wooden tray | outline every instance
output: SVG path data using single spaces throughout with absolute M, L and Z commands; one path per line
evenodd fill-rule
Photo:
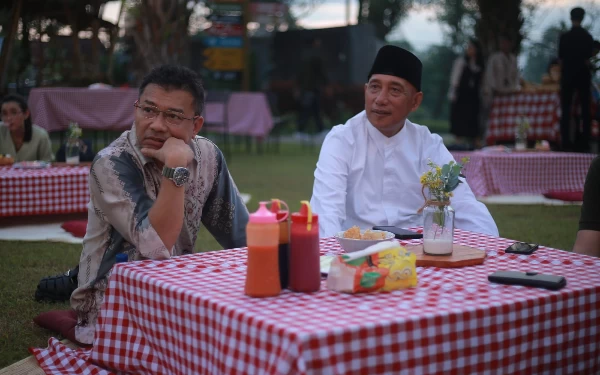
M 470 266 L 482 264 L 486 256 L 485 251 L 467 246 L 453 244 L 453 253 L 448 256 L 440 256 L 428 255 L 423 253 L 423 244 L 420 245 L 413 245 L 405 246 L 406 249 L 416 254 L 416 266 L 425 267 L 454 268 Z

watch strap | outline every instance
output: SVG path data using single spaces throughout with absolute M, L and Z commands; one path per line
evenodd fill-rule
M 162 171 L 162 175 L 169 179 L 173 179 L 175 168 L 171 168 L 166 166 L 164 166 Z

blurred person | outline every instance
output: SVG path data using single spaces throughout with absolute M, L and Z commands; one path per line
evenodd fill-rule
M 591 79 L 592 75 L 590 58 L 592 58 L 594 41 L 591 35 L 581 25 L 585 15 L 584 9 L 577 7 L 572 9 L 570 13 L 572 25 L 571 29 L 560 36 L 559 43 L 559 57 L 561 64 L 560 98 L 561 102 L 561 118 L 560 122 L 561 136 L 561 151 L 589 152 L 590 148 L 591 128 Z M 581 107 L 581 115 L 582 131 L 578 125 L 573 128 L 571 124 L 573 96 L 577 92 L 577 101 Z M 575 141 L 571 138 L 575 132 Z
M 573 252 L 598 257 L 600 257 L 600 157 L 596 157 L 592 162 L 588 171 L 584 187 L 583 200 L 579 223 L 579 229 L 577 233 L 576 240 L 573 248 Z
M 68 290 L 56 290 L 55 285 L 70 285 L 69 275 L 52 277 L 41 281 L 35 299 L 51 299 L 69 294 L 72 310 L 43 313 L 34 320 L 40 325 L 59 332 L 71 340 L 83 344 L 93 343 L 96 322 L 112 267 L 115 263 L 117 254 L 127 254 L 128 261 L 146 259 L 167 259 L 173 256 L 193 253 L 199 229 L 202 223 L 224 249 L 246 246 L 245 228 L 248 220 L 248 211 L 229 172 L 222 152 L 210 140 L 196 135 L 203 125 L 204 90 L 199 76 L 188 68 L 166 65 L 154 69 L 144 79 L 139 90 L 139 98 L 132 107 L 135 114 L 133 126 L 97 155 L 92 165 L 89 178 L 90 200 L 88 207 L 88 221 L 79 267 L 77 288 L 70 294 Z
M 557 91 L 559 90 L 561 73 L 560 60 L 557 58 L 553 58 L 548 65 L 546 72 L 542 77 L 542 88 L 546 90 Z
M 429 159 L 440 166 L 454 160 L 439 135 L 431 134 L 427 127 L 412 123 L 407 117 L 419 107 L 423 98 L 421 90 L 422 63 L 413 53 L 399 47 L 388 45 L 379 50 L 364 86 L 365 100 L 365 109 L 342 125 L 334 126 L 323 143 L 316 167 L 311 206 L 319 216 L 320 237 L 332 236 L 355 225 L 364 228 L 380 225 L 403 227 L 422 226 L 422 216 L 417 212 L 424 202 L 420 177 L 428 168 Z M 456 228 L 497 236 L 498 232 L 495 222 L 484 204 L 477 201 L 467 183 L 462 183 L 454 192 L 452 205 L 456 210 Z
M 50 138 L 46 130 L 36 125 L 32 124 L 31 115 L 26 100 L 19 95 L 11 94 L 2 98 L 1 103 L 0 142 L 0 154 L 7 155 L 11 155 L 15 162 L 26 161 L 52 161 L 52 151 Z
M 495 97 L 501 95 L 509 95 L 520 90 L 520 79 L 517 62 L 517 58 L 513 52 L 513 42 L 511 37 L 505 33 L 499 36 L 499 50 L 491 54 L 487 61 L 484 77 L 482 100 L 482 107 L 480 123 L 482 127 L 482 136 L 484 140 L 487 130 L 487 122 L 493 103 Z
M 484 63 L 481 45 L 476 39 L 470 39 L 464 55 L 457 58 L 453 65 L 450 82 L 450 87 L 448 95 L 450 102 L 450 117 L 451 133 L 456 136 L 458 143 L 462 143 L 465 138 L 478 149 L 482 146 L 480 121 L 481 89 L 482 79 L 484 68 Z
M 328 80 L 325 63 L 322 57 L 321 42 L 320 38 L 314 38 L 309 40 L 306 46 L 305 55 L 302 61 L 300 69 L 297 76 L 296 82 L 298 89 L 297 95 L 299 108 L 296 138 L 307 141 L 310 137 L 307 132 L 306 126 L 311 117 L 315 121 L 317 135 L 324 133 L 324 128 L 321 105 L 321 98 L 328 83 Z

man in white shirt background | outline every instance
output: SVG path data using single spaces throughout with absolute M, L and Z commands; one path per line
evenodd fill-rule
M 388 45 L 379 50 L 365 85 L 365 110 L 348 120 L 346 124 L 333 127 L 323 143 L 316 169 L 311 206 L 319 216 L 320 237 L 328 237 L 357 224 L 362 230 L 378 225 L 396 226 L 403 228 L 422 225 L 422 216 L 416 212 L 424 203 L 420 177 L 428 168 L 427 163 L 429 159 L 440 166 L 454 159 L 439 136 L 430 132 L 427 127 L 414 124 L 407 119 L 408 115 L 419 107 L 424 96 L 420 90 L 422 69 L 422 64 L 417 57 L 405 49 Z M 464 182 L 455 190 L 451 205 L 456 211 L 455 224 L 456 228 L 498 236 L 497 226 L 484 204 L 477 201 L 468 185 Z

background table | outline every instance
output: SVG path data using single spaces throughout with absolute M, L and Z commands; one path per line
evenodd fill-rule
M 600 293 L 600 259 L 542 247 L 530 256 L 507 254 L 502 251 L 513 241 L 456 230 L 457 243 L 485 249 L 487 257 L 483 265 L 456 269 L 418 268 L 418 287 L 387 293 L 348 295 L 324 289 L 311 295 L 285 291 L 279 297 L 256 299 L 243 295 L 247 251 L 237 249 L 178 257 L 164 261 L 144 261 L 117 265 L 110 279 L 93 349 L 72 351 L 52 338 L 49 349 L 33 349 L 33 353 L 47 374 L 84 373 L 109 374 L 95 365 L 141 374 L 339 374 L 362 373 L 374 374 L 477 373 L 597 373 L 600 369 L 600 322 L 598 308 Z M 568 285 L 560 291 L 488 283 L 487 275 L 500 269 L 540 272 L 567 276 Z M 321 241 L 321 253 L 338 253 L 341 249 L 333 237 Z
M 37 88 L 30 91 L 29 102 L 33 122 L 50 132 L 67 130 L 70 121 L 77 122 L 82 129 L 105 131 L 122 131 L 130 129 L 134 120 L 134 103 L 138 98 L 138 89 L 98 89 L 76 88 Z M 273 121 L 269 105 L 265 94 L 258 92 L 235 92 L 231 94 L 228 107 L 229 134 L 264 137 L 268 135 L 273 126 Z M 205 109 L 207 121 L 219 122 L 222 118 L 222 104 L 208 104 Z
M 249 136 L 264 138 L 268 135 L 273 127 L 273 120 L 272 115 L 266 95 L 259 92 L 236 92 L 231 94 L 227 105 L 228 115 L 227 117 L 229 134 Z M 217 103 L 207 103 L 205 110 L 205 118 L 207 122 L 215 122 L 219 123 L 223 121 L 223 104 Z M 222 128 L 211 128 L 211 131 L 222 132 Z
M 497 142 L 512 142 L 515 138 L 515 130 L 519 123 L 522 115 L 526 116 L 530 124 L 528 135 L 528 140 L 546 140 L 552 142 L 560 142 L 560 120 L 561 116 L 560 97 L 558 92 L 546 92 L 518 93 L 510 95 L 499 96 L 494 98 L 491 111 L 488 120 L 488 129 L 486 143 L 491 146 Z M 597 138 L 599 131 L 597 121 L 592 121 L 592 136 Z M 581 112 L 574 102 L 574 113 Z
M 0 217 L 34 215 L 59 214 L 85 212 L 89 201 L 88 178 L 90 167 L 85 165 L 81 167 L 53 167 L 42 169 L 16 169 L 9 167 L 0 167 Z
M 470 161 L 466 165 L 464 173 L 467 177 L 467 182 L 477 197 L 492 195 L 509 195 L 525 193 L 536 194 L 542 194 L 551 190 L 582 192 L 589 166 L 596 155 L 590 154 L 551 152 L 485 152 L 481 151 L 471 152 L 462 152 L 452 151 L 455 160 L 460 162 L 463 157 L 469 157 Z
M 138 90 L 129 88 L 109 89 L 63 88 L 37 88 L 30 91 L 28 103 L 31 111 L 33 123 L 45 129 L 49 132 L 62 131 L 67 129 L 70 122 L 77 122 L 82 129 L 109 131 L 123 131 L 131 128 L 134 118 L 134 103 L 138 98 Z

